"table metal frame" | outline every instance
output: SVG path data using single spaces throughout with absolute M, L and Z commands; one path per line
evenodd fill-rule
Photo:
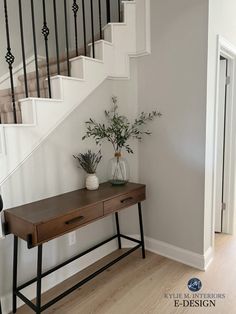
M 135 251 L 140 248 L 142 249 L 142 257 L 145 258 L 145 249 L 144 236 L 142 216 L 142 211 L 141 204 L 139 201 L 138 206 L 138 210 L 140 233 L 140 240 L 124 235 L 120 233 L 120 228 L 118 212 L 115 212 L 115 216 L 116 226 L 117 233 L 113 236 L 80 253 L 73 257 L 47 271 L 43 272 L 42 261 L 43 263 L 43 244 L 38 245 L 37 250 L 38 250 L 37 263 L 37 276 L 34 278 L 19 286 L 18 286 L 17 282 L 18 262 L 18 237 L 14 236 L 13 266 L 13 313 L 17 313 L 17 297 L 19 298 L 32 309 L 35 313 L 39 314 L 63 298 L 82 286 L 89 281 L 113 265 L 129 255 Z M 122 238 L 136 243 L 136 245 L 110 262 L 108 263 L 85 278 L 44 305 L 41 304 L 41 293 L 42 279 L 47 276 L 61 268 L 78 259 L 94 250 L 115 239 L 117 239 L 119 249 L 123 248 L 122 247 L 121 240 Z M 36 282 L 36 302 L 35 304 L 26 297 L 26 296 L 21 293 L 21 290 L 29 286 Z M 28 249 L 32 246 L 28 243 Z M 29 241 L 30 243 L 30 236 Z

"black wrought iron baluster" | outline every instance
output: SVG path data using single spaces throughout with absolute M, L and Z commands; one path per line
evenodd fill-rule
M 106 0 L 106 4 L 107 14 L 107 23 L 110 23 L 111 21 L 111 11 L 110 4 L 110 0 Z
M 56 0 L 53 0 L 53 4 L 54 18 L 55 37 L 56 46 L 56 50 L 57 66 L 57 72 L 59 76 L 60 74 L 60 70 L 59 53 L 59 49 L 58 36 L 58 32 L 57 15 L 57 9 Z
M 92 50 L 93 58 L 95 58 L 95 42 L 94 27 L 94 18 L 93 13 L 94 15 L 93 4 L 93 0 L 90 0 L 91 8 L 91 26 L 92 42 Z
M 43 10 L 43 22 L 42 33 L 44 37 L 45 45 L 46 56 L 46 60 L 47 74 L 48 84 L 49 98 L 51 98 L 51 91 L 50 74 L 49 56 L 48 45 L 48 37 L 50 32 L 48 27 L 47 25 L 46 8 L 45 4 L 45 0 L 42 0 Z
M 79 54 L 78 47 L 78 37 L 77 22 L 77 16 L 79 8 L 79 5 L 77 4 L 77 0 L 73 0 L 72 10 L 74 15 L 74 20 L 75 36 L 75 42 L 76 52 L 76 56 L 80 55 Z
M 40 97 L 40 86 L 39 77 L 38 64 L 37 47 L 37 40 L 36 36 L 35 21 L 34 4 L 34 0 L 31 0 L 31 14 L 32 22 L 33 40 L 34 51 L 35 65 L 36 80 L 37 88 L 37 96 Z
M 25 96 L 28 97 L 28 89 L 27 78 L 26 63 L 25 54 L 24 37 L 24 29 L 23 25 L 22 10 L 22 1 L 20 0 L 18 1 L 19 5 L 19 12 L 20 30 L 21 38 L 22 56 L 23 66 L 24 76 L 25 92 Z
M 99 24 L 100 34 L 100 38 L 101 40 L 103 36 L 102 35 L 102 13 L 101 4 L 101 0 L 98 0 L 99 15 Z
M 67 62 L 67 66 L 68 76 L 70 76 L 70 71 L 69 54 L 69 47 L 68 30 L 68 25 L 67 8 L 67 2 L 68 1 L 64 0 L 64 8 L 65 24 L 65 32 L 66 42 L 66 46 Z
M 121 22 L 121 4 L 120 0 L 116 0 L 118 1 L 118 21 Z
M 12 66 L 14 62 L 15 58 L 12 53 L 11 51 L 10 38 L 9 28 L 8 15 L 7 0 L 4 0 L 4 4 L 5 22 L 6 30 L 7 48 L 7 52 L 5 58 L 7 63 L 8 63 L 10 75 L 11 92 L 13 109 L 14 121 L 16 124 L 17 122 L 16 106 L 15 101 L 14 85 L 13 72 L 13 68 Z
M 17 312 L 17 280 L 18 282 L 17 278 L 18 272 L 17 266 L 18 262 L 18 237 L 14 235 L 14 239 L 13 254 L 13 275 L 12 292 L 12 312 L 15 313 Z
M 87 53 L 87 46 L 86 31 L 86 24 L 85 9 L 85 4 L 84 0 L 82 0 L 82 4 L 83 18 L 83 30 L 84 46 L 84 54 L 86 57 Z

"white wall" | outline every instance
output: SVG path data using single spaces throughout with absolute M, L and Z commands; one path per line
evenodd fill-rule
M 111 101 L 111 96 L 114 94 L 119 97 L 120 112 L 127 115 L 131 118 L 135 116 L 137 112 L 137 79 L 135 60 L 132 64 L 132 76 L 131 80 L 123 81 L 106 81 L 83 103 L 54 131 L 40 147 L 14 175 L 1 187 L 5 208 L 6 208 L 40 199 L 80 188 L 84 186 L 84 174 L 82 170 L 77 169 L 77 165 L 72 155 L 85 150 L 94 146 L 93 142 L 89 140 L 82 142 L 81 138 L 85 131 L 85 123 L 91 116 L 101 121 L 104 117 L 104 110 L 109 108 Z M 64 236 L 45 245 L 44 262 L 44 267 L 47 268 L 84 249 L 112 235 L 114 231 L 113 217 L 109 217 L 85 228 L 77 231 L 77 242 L 75 246 L 68 247 L 68 237 Z M 11 291 L 12 265 L 12 237 L 10 236 L 0 242 L 0 295 L 8 295 Z M 25 243 L 21 242 L 21 247 L 19 259 L 21 268 L 19 282 L 23 282 L 32 277 L 35 273 L 35 249 L 27 251 Z M 137 227 L 137 215 L 133 216 L 133 212 L 136 208 L 123 212 L 121 219 L 121 229 L 129 234 L 136 233 Z M 110 145 L 104 145 L 102 149 L 103 159 L 98 170 L 98 174 L 101 182 L 106 180 L 106 166 L 109 159 L 113 157 L 113 153 Z M 134 156 L 127 156 L 131 167 L 132 181 L 138 181 L 138 173 L 137 142 L 132 142 L 136 155 Z M 51 284 L 56 282 L 57 277 L 51 277 L 46 283 L 46 289 Z M 65 275 L 70 275 L 69 271 Z
M 208 69 L 207 92 L 207 116 L 206 121 L 207 125 L 206 140 L 206 189 L 205 193 L 206 197 L 205 212 L 205 250 L 211 245 L 213 240 L 212 237 L 213 234 L 212 229 L 212 207 L 213 165 L 214 164 L 213 155 L 214 146 L 213 145 L 213 139 L 215 110 L 216 82 L 217 60 L 217 34 L 223 37 L 236 47 L 236 22 L 235 18 L 236 2 L 233 0 L 224 1 L 220 0 L 209 0 L 209 24 L 208 39 L 209 43 L 208 48 Z
M 147 184 L 147 199 L 144 212 L 144 221 L 147 236 L 196 253 L 203 254 L 204 209 L 205 149 L 206 90 L 208 7 L 207 0 L 151 0 L 151 29 L 152 33 L 151 42 L 152 52 L 149 57 L 144 57 L 138 64 L 138 98 L 140 110 L 148 111 L 152 109 L 154 105 L 163 113 L 163 117 L 152 125 L 153 136 L 145 140 L 140 146 L 140 181 Z

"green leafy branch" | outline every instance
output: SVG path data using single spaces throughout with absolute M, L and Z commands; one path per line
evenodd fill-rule
M 113 109 L 110 111 L 105 111 L 105 116 L 107 121 L 107 125 L 99 123 L 92 119 L 86 122 L 86 126 L 87 130 L 85 134 L 82 139 L 84 140 L 91 137 L 95 140 L 96 144 L 101 144 L 105 139 L 112 144 L 115 151 L 121 151 L 123 147 L 129 153 L 133 153 L 133 151 L 128 143 L 127 143 L 130 138 L 134 138 L 142 141 L 143 135 L 151 135 L 151 131 L 143 129 L 149 122 L 153 121 L 156 117 L 160 117 L 161 113 L 157 111 L 153 111 L 150 113 L 146 113 L 142 112 L 132 123 L 124 116 L 118 114 L 117 98 L 113 96 L 112 100 L 113 104 Z

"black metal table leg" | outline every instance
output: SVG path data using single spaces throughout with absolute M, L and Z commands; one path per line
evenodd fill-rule
M 12 303 L 13 313 L 16 313 L 17 309 L 17 294 L 16 296 L 17 288 L 17 271 L 18 253 L 18 237 L 16 236 L 14 236 L 14 240 L 13 257 L 13 298 Z
M 2 313 L 1 300 L 0 303 L 0 314 L 2 314 Z
M 38 248 L 38 252 L 37 269 L 37 284 L 36 301 L 36 313 L 39 314 L 41 313 L 41 290 L 42 272 L 42 245 L 39 245 Z
M 118 246 L 120 250 L 121 248 L 121 239 L 120 232 L 119 219 L 118 212 L 115 213 L 116 225 L 118 240 Z
M 142 247 L 142 257 L 145 258 L 145 249 L 144 234 L 143 228 L 142 213 L 142 209 L 140 201 L 138 204 L 139 220 L 140 228 L 140 232 Z
M 57 302 L 74 291 L 79 288 L 92 279 L 109 268 L 113 265 L 142 247 L 144 248 L 144 241 L 138 240 L 134 238 L 120 234 L 119 228 L 118 229 L 118 233 L 113 236 L 80 253 L 73 257 L 58 265 L 45 272 L 42 272 L 42 262 L 43 256 L 42 245 L 38 246 L 37 269 L 37 276 L 21 285 L 17 286 L 16 291 L 16 296 L 18 297 L 33 310 L 36 314 L 40 314 Z M 82 280 L 47 303 L 42 306 L 41 299 L 41 284 L 42 278 L 44 278 L 50 274 L 74 261 L 98 248 L 111 241 L 117 238 L 119 233 L 119 237 L 136 243 L 137 245 L 126 251 L 118 257 L 99 269 Z M 23 294 L 20 291 L 34 283 L 35 281 L 37 285 L 36 302 L 31 301 Z M 119 218 L 118 220 L 118 226 L 119 226 Z

